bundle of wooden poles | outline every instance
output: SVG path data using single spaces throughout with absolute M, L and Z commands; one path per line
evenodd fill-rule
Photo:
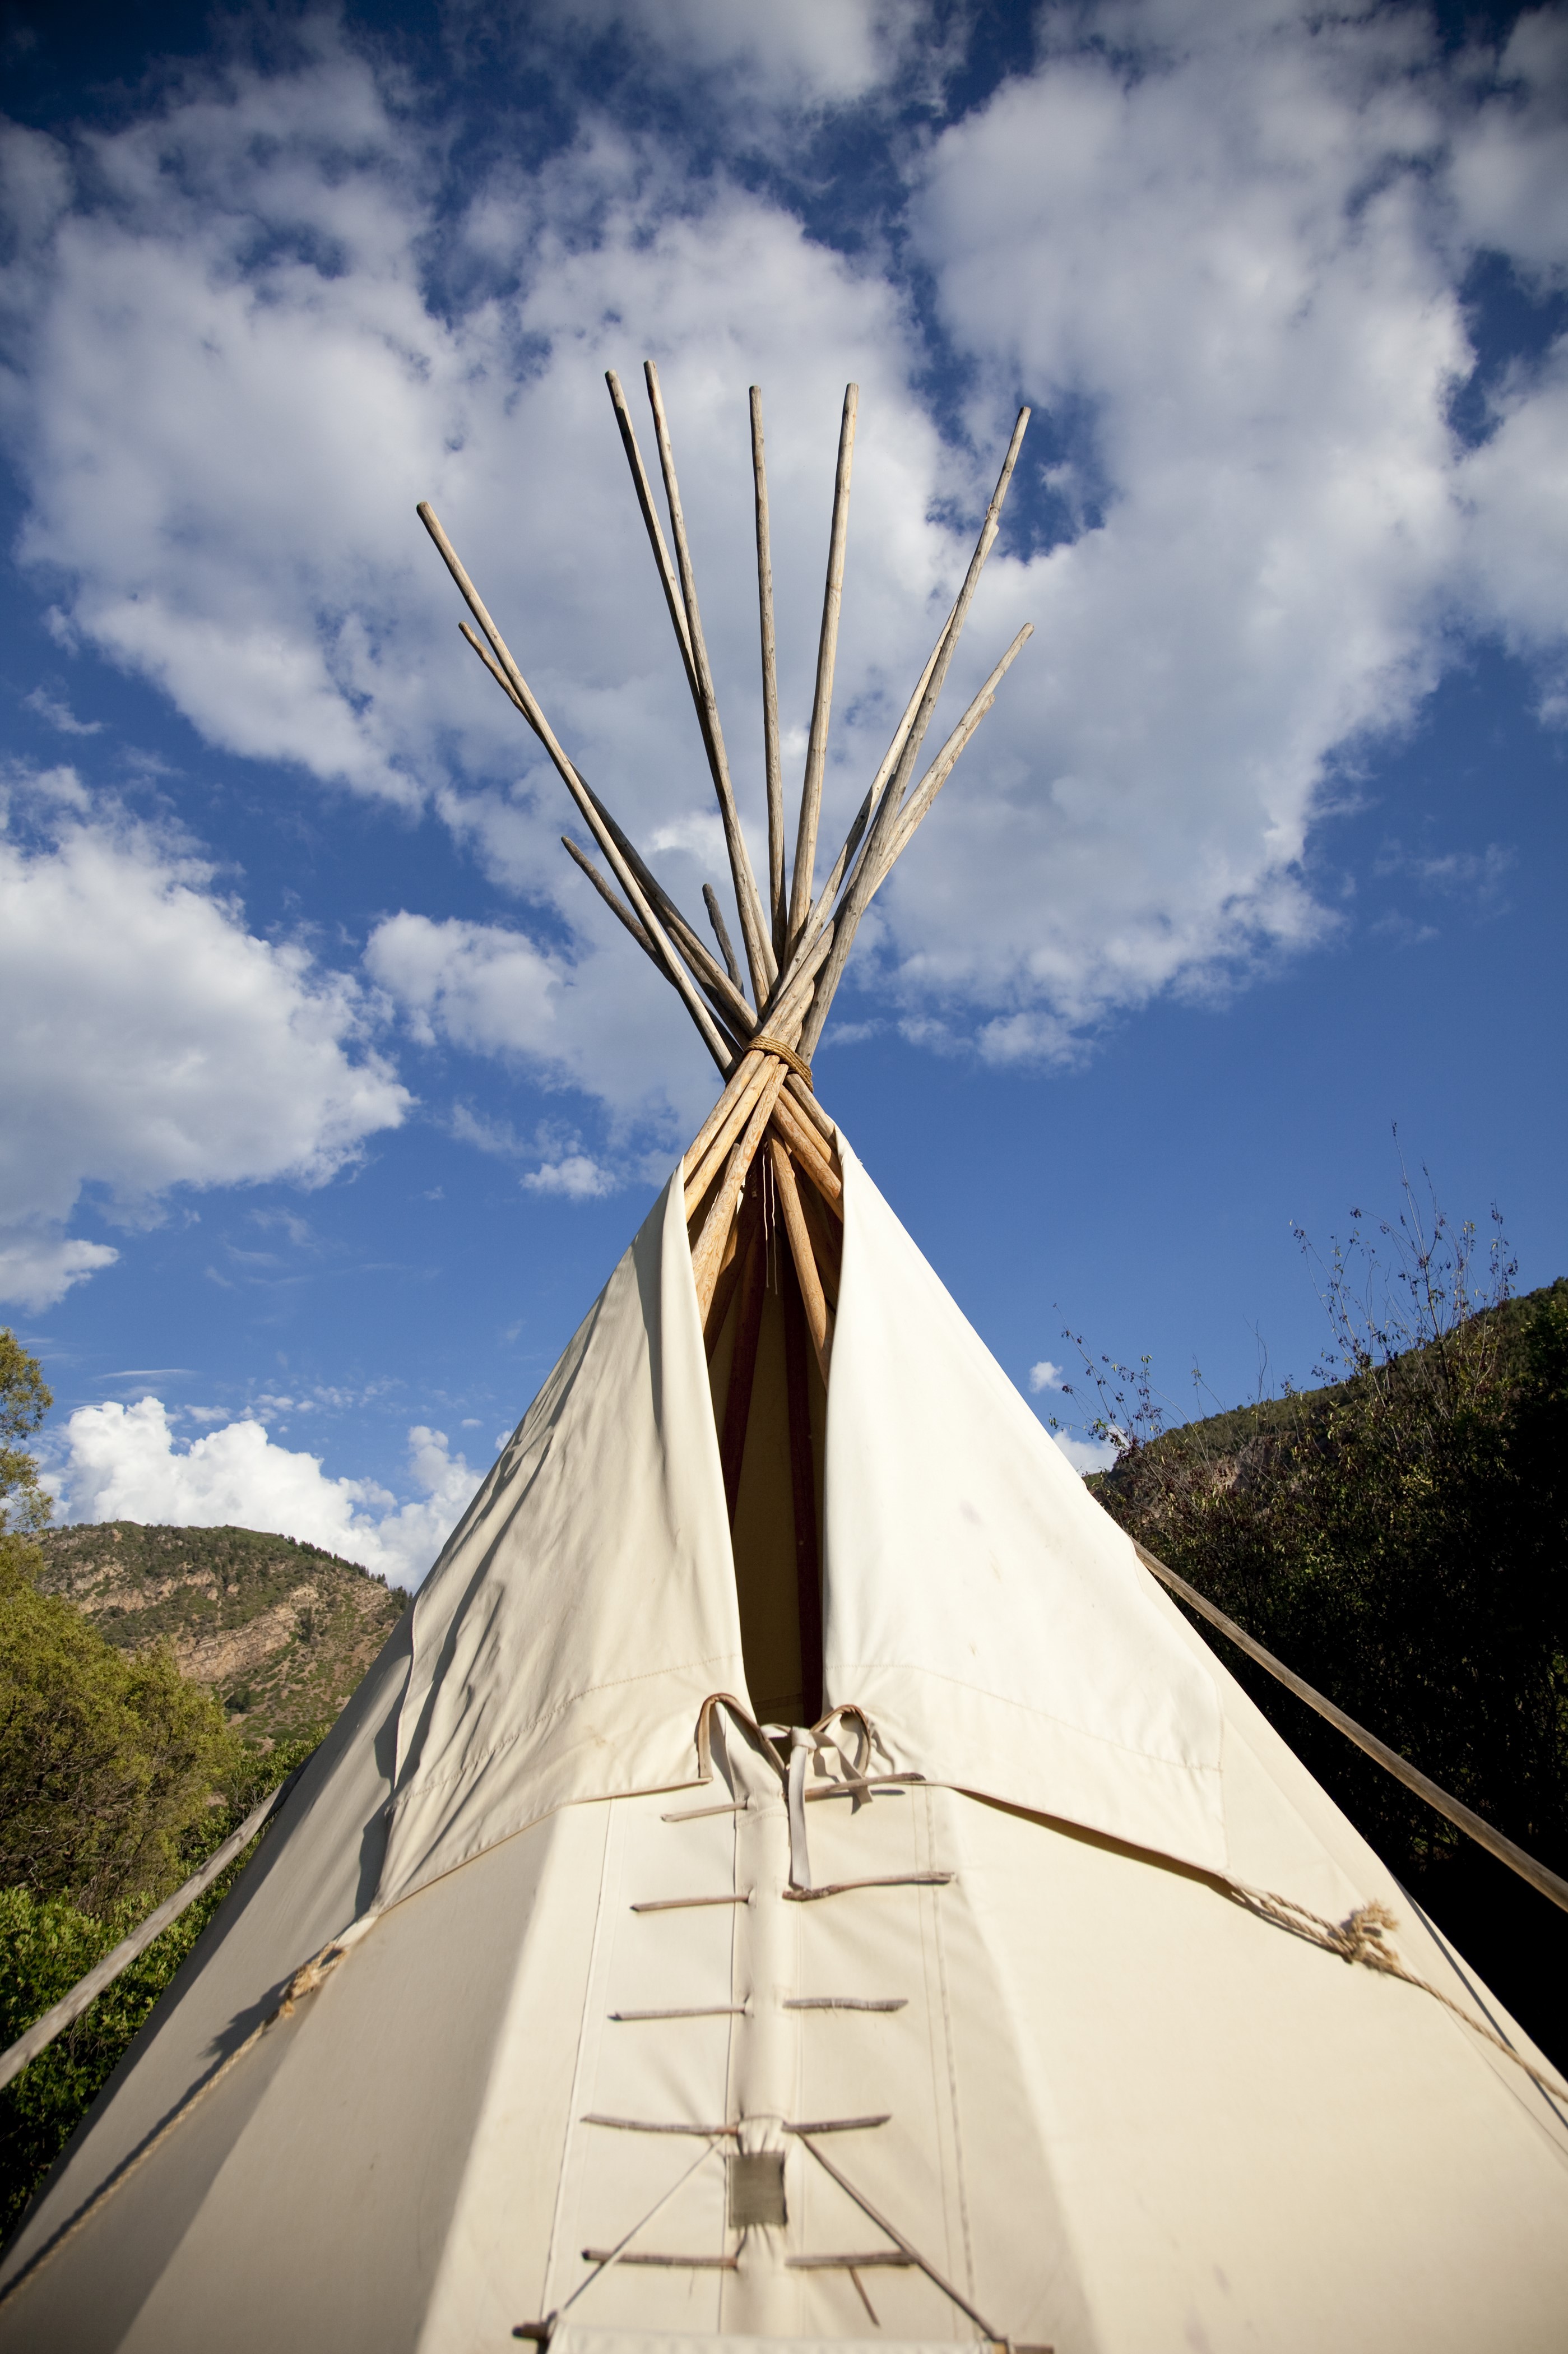
M 765 905 L 740 824 L 704 633 L 667 419 L 655 366 L 644 369 L 674 555 L 673 562 L 622 387 L 613 370 L 607 382 L 696 714 L 722 820 L 745 957 L 744 973 L 711 885 L 703 892 L 720 955 L 715 959 L 562 748 L 429 503 L 417 509 L 478 626 L 460 622 L 461 632 L 542 742 L 613 875 L 613 885 L 569 837 L 563 844 L 641 948 L 679 993 L 726 1084 L 683 1159 L 683 1175 L 694 1280 L 710 1348 L 739 1285 L 755 1258 L 747 1230 L 774 1204 L 787 1235 L 819 1368 L 827 1380 L 840 1252 L 842 1183 L 833 1125 L 813 1094 L 811 1059 L 864 910 L 923 821 L 1033 629 L 1021 629 L 922 774 L 916 776 L 927 735 L 999 523 L 1030 411 L 1022 408 L 962 585 L 837 856 L 819 890 L 815 872 L 844 568 L 858 387 L 846 387 L 840 437 L 814 697 L 791 872 L 787 872 L 768 511 L 760 389 L 750 388 L 768 846 L 768 895 Z

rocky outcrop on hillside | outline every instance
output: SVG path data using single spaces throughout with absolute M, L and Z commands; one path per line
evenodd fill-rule
M 335 1718 L 408 1603 L 408 1596 L 348 1561 L 290 1538 L 233 1527 L 181 1529 L 118 1522 L 47 1531 L 37 1539 L 47 1564 L 40 1585 L 74 1604 L 117 1649 L 165 1645 L 185 1674 L 213 1691 L 241 1736 L 263 1745 L 323 1729 Z

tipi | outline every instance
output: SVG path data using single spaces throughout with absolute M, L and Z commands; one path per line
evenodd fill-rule
M 769 849 L 765 898 L 736 818 L 658 378 L 648 369 L 673 562 L 619 383 L 609 384 L 726 822 L 745 959 L 712 956 L 564 753 L 433 514 L 420 510 L 471 610 L 470 641 L 543 740 L 615 879 L 596 881 L 683 997 L 726 1080 L 715 1107 L 251 1866 L 57 2169 L 0 2268 L 0 2354 L 476 2354 L 528 2338 L 567 2354 L 1009 2344 L 1019 2354 L 1187 2354 L 1186 2349 L 1542 2354 L 1568 2341 L 1568 2103 L 1548 2067 L 1274 1734 L 1086 1490 L 938 1281 L 812 1093 L 810 1058 L 858 920 L 985 712 L 1021 634 L 918 780 L 921 747 L 999 517 L 1028 412 L 1021 416 L 966 580 L 841 855 L 819 889 L 815 865 L 856 412 L 846 397 L 805 788 L 787 888 L 761 408 L 752 393 Z

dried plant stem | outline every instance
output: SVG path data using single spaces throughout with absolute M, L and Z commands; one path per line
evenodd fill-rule
M 709 761 L 721 815 L 756 1002 L 760 1006 L 776 977 L 777 968 L 747 844 L 739 823 L 696 595 L 694 577 L 667 422 L 655 365 L 648 360 L 644 371 L 653 419 L 689 639 L 698 717 Z
M 820 818 L 842 602 L 853 455 L 859 388 L 853 383 L 846 387 L 842 419 L 813 705 L 791 883 L 789 935 L 790 944 L 804 931 L 811 907 L 817 836 Z
M 778 704 L 777 661 L 768 508 L 760 387 L 752 386 L 749 393 L 755 502 L 763 704 L 763 725 L 768 838 L 769 913 L 775 961 L 782 961 L 786 943 L 784 813 Z
M 556 737 L 428 501 L 419 503 L 417 510 L 505 676 L 514 700 L 539 737 L 636 913 L 653 941 L 663 964 L 721 1071 L 729 1071 L 734 1056 L 660 924 L 623 856 L 611 839 L 592 798 Z

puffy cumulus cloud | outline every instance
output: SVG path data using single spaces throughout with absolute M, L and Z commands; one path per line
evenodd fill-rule
M 42 837 L 0 836 L 0 1086 L 8 1113 L 0 1133 L 0 1280 L 5 1295 L 38 1308 L 116 1257 L 109 1246 L 65 1238 L 62 1231 L 85 1186 L 101 1190 L 111 1216 L 130 1223 L 148 1221 L 169 1189 L 283 1177 L 321 1183 L 350 1160 L 371 1132 L 398 1124 L 411 1098 L 383 1059 L 362 1044 L 362 997 L 350 980 L 315 969 L 302 949 L 256 938 L 235 905 L 213 894 L 208 869 L 154 834 L 71 806 L 80 789 L 57 776 L 55 820 Z
M 1522 11 L 1510 34 L 1489 90 L 1475 111 L 1457 127 L 1450 183 L 1466 239 L 1476 247 L 1507 254 L 1520 274 L 1552 288 L 1568 281 L 1568 18 L 1556 7 Z
M 632 43 L 644 68 L 664 77 L 683 67 L 738 83 L 747 98 L 782 111 L 842 104 L 875 93 L 934 34 L 934 10 L 908 0 L 797 0 L 783 9 L 762 0 L 577 0 L 571 16 L 574 34 L 614 32 Z M 768 128 L 753 124 L 753 136 Z
M 987 751 L 998 790 L 954 796 L 942 861 L 914 862 L 901 886 L 896 938 L 936 938 L 906 966 L 912 987 L 1014 1000 L 988 1034 L 1001 1056 L 1033 1044 L 1038 1004 L 1073 1022 L 1273 944 L 1309 941 L 1323 923 L 1295 875 L 1326 769 L 1336 748 L 1401 723 L 1433 681 L 1466 532 L 1447 401 L 1472 365 L 1457 292 L 1429 191 L 1448 127 L 1420 16 L 1308 20 L 1293 9 L 1165 3 L 1106 13 L 1107 48 L 1086 52 L 1048 12 L 1044 62 L 934 143 L 915 209 L 916 233 L 948 332 L 986 364 L 981 382 L 1031 387 L 1062 515 L 1087 525 L 1008 579 L 1007 608 L 1039 620 L 1025 690 L 999 703 Z M 983 938 L 954 919 L 987 900 Z M 998 413 L 989 388 L 976 420 Z
M 126 1519 L 154 1524 L 254 1527 L 316 1543 L 411 1589 L 422 1580 L 478 1486 L 478 1476 L 460 1455 L 452 1456 L 445 1434 L 419 1425 L 408 1430 L 409 1482 L 418 1493 L 402 1503 L 375 1482 L 326 1475 L 320 1458 L 277 1445 L 259 1420 L 234 1420 L 185 1444 L 175 1434 L 164 1402 L 150 1394 L 131 1406 L 111 1403 L 78 1409 L 65 1426 L 63 1459 L 51 1477 L 73 1522 Z
M 61 1236 L 57 1230 L 47 1226 L 0 1228 L 0 1299 L 36 1311 L 58 1302 L 72 1287 L 116 1262 L 121 1254 L 110 1246 Z
M 430 228 L 429 159 L 371 69 L 320 19 L 306 67 L 274 76 L 236 67 L 210 87 L 194 79 L 143 122 L 28 159 L 32 233 L 7 276 L 13 321 L 9 418 L 33 499 L 21 552 L 60 569 L 71 628 L 158 682 L 211 741 L 404 799 L 445 779 L 454 745 L 470 777 L 510 778 L 538 760 L 454 634 L 459 608 L 411 510 L 429 493 L 549 708 L 608 791 L 630 776 L 634 814 L 680 815 L 693 809 L 693 724 L 604 392 L 607 365 L 634 371 L 641 354 L 682 355 L 670 372 L 694 538 L 721 559 L 704 566 L 716 660 L 755 699 L 755 625 L 745 619 L 747 370 L 771 361 L 798 413 L 774 421 L 780 561 L 805 589 L 794 698 L 809 705 L 812 608 L 831 495 L 831 440 L 844 375 L 886 397 L 894 578 L 924 530 L 936 438 L 903 388 L 901 302 L 880 279 L 824 250 L 778 207 L 722 179 L 694 205 L 663 148 L 590 122 L 567 151 L 525 177 L 503 169 L 476 191 L 453 230 L 453 270 L 482 290 L 465 304 L 427 296 L 420 257 Z M 535 876 L 561 864 L 550 827 L 460 791 L 445 803 L 502 871 Z M 712 423 L 724 417 L 723 459 L 711 463 Z
M 953 686 L 961 694 L 1023 617 L 1039 625 L 957 781 L 866 930 L 860 965 L 901 1002 L 912 1035 L 1005 1059 L 1066 1053 L 1107 1014 L 1170 987 L 1212 988 L 1325 933 L 1300 859 L 1338 755 L 1409 719 L 1461 628 L 1501 629 L 1550 671 L 1563 644 L 1555 572 L 1567 503 L 1562 361 L 1552 354 L 1499 385 L 1484 445 L 1467 451 L 1449 428 L 1450 396 L 1475 364 L 1460 291 L 1483 246 L 1542 288 L 1564 267 L 1563 19 L 1526 15 L 1499 61 L 1444 55 L 1418 9 L 1331 16 L 1282 0 L 1115 0 L 1039 14 L 1033 65 L 926 141 L 892 141 L 880 195 L 899 234 L 846 255 L 807 233 L 781 169 L 748 186 L 732 158 L 777 136 L 791 108 L 885 100 L 940 42 L 916 7 L 743 8 L 662 0 L 636 26 L 672 87 L 690 62 L 732 93 L 656 142 L 579 82 L 572 133 L 536 164 L 508 158 L 437 192 L 441 141 L 326 18 L 304 22 L 302 63 L 187 76 L 143 117 L 69 143 L 16 133 L 9 426 L 29 491 L 24 552 L 55 568 L 69 628 L 161 684 L 212 740 L 382 796 L 430 799 L 493 877 L 574 928 L 569 956 L 499 928 L 392 919 L 376 962 L 428 1039 L 516 1055 L 621 1108 L 706 1078 L 675 1013 L 638 1032 L 647 978 L 556 847 L 560 790 L 456 637 L 453 597 L 409 510 L 430 494 L 562 736 L 691 908 L 716 862 L 696 735 L 598 377 L 651 350 L 662 363 L 730 753 L 757 850 L 761 801 L 745 386 L 766 387 L 785 722 L 796 762 L 810 692 L 839 396 L 852 375 L 863 391 L 825 836 L 854 804 L 955 582 L 1015 397 L 1036 402 L 1013 553 L 993 559 Z M 962 435 L 944 435 L 926 395 L 934 347 L 917 287 L 967 397 Z
M 535 1170 L 525 1173 L 523 1182 L 527 1189 L 543 1193 L 557 1194 L 571 1200 L 585 1200 L 602 1197 L 616 1189 L 613 1174 L 591 1157 L 581 1153 L 571 1153 L 553 1161 L 545 1161 Z
M 585 928 L 612 936 L 575 959 L 542 949 L 519 928 L 453 918 L 437 921 L 405 910 L 381 922 L 372 933 L 364 956 L 367 972 L 400 1013 L 415 1042 L 512 1061 L 549 1084 L 581 1087 L 605 1101 L 618 1134 L 641 1122 L 651 1122 L 661 1136 L 699 1120 L 713 1095 L 709 1058 L 692 1040 L 686 1016 L 667 986 L 652 985 L 641 959 L 597 900 L 583 914 Z M 508 1131 L 460 1108 L 455 1131 L 482 1149 L 519 1156 L 527 1149 Z M 643 966 L 629 993 L 622 987 L 632 965 Z M 546 1190 L 571 1191 L 562 1181 Z
M 1109 1443 L 1082 1438 L 1068 1432 L 1057 1431 L 1052 1434 L 1057 1446 L 1074 1469 L 1085 1476 L 1108 1469 L 1117 1459 L 1117 1448 Z
M 1568 650 L 1563 646 L 1563 552 L 1568 545 L 1568 336 L 1560 337 L 1534 369 L 1514 369 L 1492 398 L 1490 434 L 1467 458 L 1461 471 L 1462 490 L 1468 506 L 1469 584 L 1475 607 L 1495 612 L 1511 649 L 1539 663 L 1543 681 L 1543 713 L 1559 723 L 1568 719 Z

